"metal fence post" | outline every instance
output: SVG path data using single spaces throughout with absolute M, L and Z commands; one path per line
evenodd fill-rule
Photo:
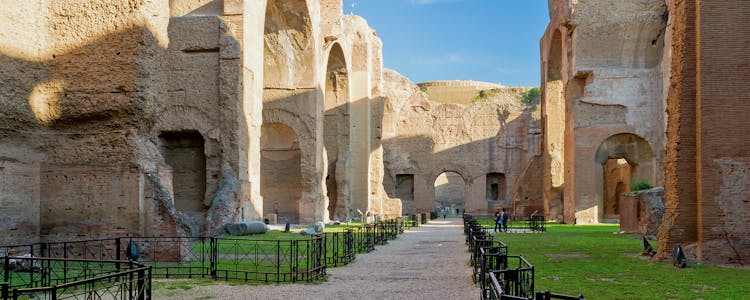
M 115 260 L 121 260 L 121 239 L 119 236 L 115 241 L 116 248 L 115 251 Z M 119 263 L 118 265 L 118 271 L 119 269 Z
M 9 271 L 9 256 L 6 255 L 4 258 L 4 262 L 3 269 L 4 278 L 3 281 L 7 283 L 9 283 L 10 272 Z
M 210 270 L 212 278 L 212 279 L 216 280 L 217 276 L 217 266 L 218 250 L 217 239 L 211 236 L 210 241 L 210 266 L 211 270 Z
M 535 294 L 534 299 L 539 300 L 546 300 L 548 299 L 546 293 L 541 291 L 536 291 Z
M 115 244 L 116 248 L 115 251 L 115 260 L 119 261 L 115 264 L 115 266 L 117 271 L 119 272 L 121 269 L 121 267 L 119 262 L 121 259 L 121 241 L 119 237 L 117 239 L 116 237 Z
M 280 260 L 280 240 L 277 240 L 276 257 L 277 258 L 276 263 L 276 268 L 277 274 L 276 278 L 277 284 L 280 280 L 280 267 L 281 269 Z
M 140 300 L 145 300 L 145 273 L 143 269 L 141 268 L 142 269 L 138 271 L 137 278 L 137 285 L 136 283 L 137 289 L 137 299 Z

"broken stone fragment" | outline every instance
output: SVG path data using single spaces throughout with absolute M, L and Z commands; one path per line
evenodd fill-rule
M 249 222 L 239 222 L 231 223 L 227 225 L 227 230 L 229 234 L 234 236 L 256 234 L 262 234 L 270 230 L 269 229 L 268 226 L 264 223 L 260 221 L 251 221 Z

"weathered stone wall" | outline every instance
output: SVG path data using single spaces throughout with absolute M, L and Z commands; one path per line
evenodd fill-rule
M 7 108 L 0 113 L 0 172 L 3 193 L 0 200 L 3 215 L 13 216 L 1 224 L 0 244 L 122 235 L 202 235 L 219 233 L 228 221 L 261 219 L 271 208 L 263 206 L 262 189 L 285 175 L 281 167 L 262 184 L 261 135 L 262 124 L 283 124 L 294 132 L 299 155 L 292 168 L 297 170 L 299 181 L 287 190 L 299 189 L 299 200 L 288 204 L 297 222 L 326 221 L 329 217 L 326 190 L 327 160 L 334 161 L 338 198 L 344 198 L 338 215 L 348 217 L 357 209 L 390 216 L 401 215 L 400 201 L 387 198 L 382 188 L 383 172 L 380 132 L 383 101 L 377 101 L 382 69 L 382 43 L 363 18 L 343 15 L 341 0 L 249 1 L 232 0 L 88 1 L 32 1 L 0 9 L 3 42 L 0 46 L 0 78 L 5 83 L 0 89 L 0 104 Z M 325 115 L 336 116 L 326 129 Z M 326 134 L 336 142 L 326 146 Z M 333 153 L 327 158 L 326 147 Z
M 545 167 L 549 179 L 545 180 L 545 200 L 548 217 L 555 219 L 561 212 L 564 222 L 595 223 L 603 221 L 605 186 L 602 161 L 594 158 L 605 141 L 618 134 L 628 133 L 644 139 L 651 149 L 664 149 L 664 117 L 661 64 L 666 26 L 664 1 L 631 1 L 580 1 L 566 5 L 551 2 L 551 22 L 541 42 L 543 62 L 543 112 L 545 120 Z M 639 166 L 632 176 L 635 179 L 645 179 L 657 186 L 663 184 L 663 176 L 659 171 L 663 164 L 663 152 L 654 150 L 652 160 Z M 558 204 L 560 198 L 564 199 L 562 212 L 548 210 Z M 622 154 L 612 153 L 612 158 L 623 158 Z M 636 157 L 627 157 L 631 160 L 642 160 Z
M 161 95 L 158 85 L 165 83 L 160 62 L 166 42 L 167 13 L 166 3 L 140 3 L 124 1 L 96 1 L 83 3 L 75 1 L 37 1 L 35 9 L 25 15 L 35 22 L 34 26 L 23 27 L 7 24 L 11 34 L 19 34 L 23 29 L 32 39 L 12 47 L 3 47 L 1 55 L 13 63 L 3 65 L 3 74 L 8 78 L 2 103 L 11 108 L 2 116 L 4 143 L 13 142 L 14 146 L 2 145 L 3 156 L 26 165 L 27 175 L 38 179 L 38 193 L 30 193 L 28 216 L 39 216 L 37 236 L 28 234 L 26 240 L 63 238 L 78 234 L 93 237 L 126 232 L 142 235 L 141 180 L 135 162 L 143 153 L 136 145 L 141 138 L 153 110 L 153 104 Z M 4 7 L 3 22 L 17 18 L 27 7 Z M 117 210 L 110 218 L 96 212 L 103 207 Z M 88 232 L 89 228 L 102 228 L 101 232 Z M 24 148 L 31 150 L 26 154 L 17 151 Z M 24 52 L 18 47 L 29 47 Z
M 526 89 L 510 89 L 504 97 L 482 100 L 466 105 L 433 102 L 414 84 L 394 71 L 385 72 L 382 92 L 385 96 L 385 111 L 383 121 L 383 142 L 386 171 L 385 188 L 390 197 L 396 197 L 405 187 L 397 185 L 397 179 L 402 175 L 413 175 L 414 203 L 403 203 L 404 213 L 435 212 L 435 181 L 442 172 L 456 172 L 466 185 L 463 197 L 465 212 L 485 214 L 496 206 L 511 207 L 513 202 L 513 184 L 524 167 L 529 147 L 527 138 L 530 116 L 528 112 L 507 110 Z M 486 178 L 489 173 L 503 174 L 505 178 L 504 195 L 500 196 L 501 203 L 493 203 L 493 208 L 488 207 Z
M 639 233 L 644 235 L 655 236 L 661 223 L 665 211 L 664 206 L 664 189 L 659 187 L 651 189 L 628 193 L 624 193 L 619 195 L 623 201 L 620 202 L 620 226 L 622 231 Z
M 750 4 L 744 1 L 586 1 L 573 2 L 550 1 L 551 23 L 541 43 L 544 71 L 556 66 L 551 51 L 561 42 L 563 51 L 553 54 L 563 56 L 562 71 L 565 103 L 564 192 L 566 221 L 573 218 L 587 223 L 601 220 L 600 191 L 610 191 L 610 187 L 600 188 L 601 164 L 609 158 L 625 158 L 632 166 L 630 181 L 644 179 L 655 185 L 665 185 L 665 214 L 658 233 L 660 257 L 668 256 L 674 244 L 682 244 L 691 259 L 721 263 L 743 263 L 748 258 L 747 205 L 747 176 L 743 176 L 749 156 L 742 133 L 748 130 L 743 115 L 749 110 L 747 98 L 742 92 L 742 84 L 747 81 L 747 73 L 737 59 L 748 56 L 747 42 L 750 31 L 746 17 L 750 11 Z M 556 42 L 554 35 L 556 31 L 563 33 Z M 555 171 L 547 163 L 544 172 Z M 550 95 L 544 95 L 543 103 L 551 100 Z M 549 85 L 551 81 L 545 77 L 543 84 Z M 548 78 L 551 72 L 543 72 Z
M 3 110 L 1 131 L 3 136 L 0 156 L 17 165 L 4 167 L 2 186 L 11 188 L 4 196 L 23 192 L 26 198 L 0 199 L 0 206 L 16 211 L 18 201 L 23 199 L 28 209 L 14 212 L 8 230 L 18 231 L 17 224 L 24 223 L 24 239 L 2 236 L 0 244 L 47 240 L 70 239 L 128 234 L 152 235 L 205 234 L 205 230 L 220 230 L 225 223 L 236 218 L 252 217 L 250 210 L 243 214 L 237 209 L 251 203 L 246 158 L 241 158 L 239 153 L 247 153 L 250 132 L 244 119 L 241 32 L 233 31 L 231 23 L 216 17 L 191 17 L 195 15 L 218 15 L 169 8 L 180 1 L 124 1 L 40 1 L 2 9 L 1 22 L 14 30 L 3 31 L 7 38 L 21 34 L 32 38 L 0 48 L 0 57 L 8 62 L 0 71 L 6 82 L 1 103 L 12 109 Z M 173 174 L 160 150 L 160 135 L 164 132 L 179 133 L 196 131 L 204 138 L 206 193 L 199 198 L 208 211 L 203 217 L 210 224 L 191 229 L 185 226 L 186 215 L 173 207 L 174 191 Z M 24 13 L 34 26 L 18 27 L 18 17 Z M 237 9 L 231 0 L 224 8 Z M 23 184 L 6 185 L 22 179 Z M 237 185 L 237 177 L 246 180 Z
M 421 83 L 417 84 L 423 92 L 429 94 L 431 101 L 443 103 L 454 103 L 465 104 L 473 102 L 478 95 L 479 92 L 485 90 L 500 89 L 504 87 L 497 84 L 473 81 L 463 81 L 455 80 L 453 81 L 436 81 Z
M 668 119 L 667 136 L 665 201 L 666 213 L 659 234 L 659 251 L 661 256 L 666 256 L 673 245 L 693 243 L 685 249 L 690 256 L 703 261 L 719 263 L 746 263 L 750 254 L 748 244 L 750 237 L 747 230 L 750 219 L 748 215 L 748 179 L 746 173 L 749 154 L 746 140 L 741 137 L 747 130 L 746 113 L 749 109 L 747 96 L 742 91 L 742 86 L 749 79 L 744 67 L 737 64 L 738 59 L 749 56 L 747 47 L 741 45 L 747 44 L 750 27 L 745 18 L 750 12 L 750 4 L 744 1 L 707 2 L 689 1 L 668 1 L 670 10 L 671 52 L 671 82 L 667 97 Z M 727 31 L 729 25 L 733 30 Z
M 356 216 L 356 210 L 369 211 L 375 214 L 400 215 L 400 205 L 382 197 L 382 157 L 378 136 L 379 127 L 377 93 L 382 67 L 381 42 L 367 22 L 359 16 L 343 15 L 341 1 L 313 1 L 289 3 L 271 0 L 266 13 L 264 63 L 264 124 L 274 122 L 286 125 L 293 129 L 299 138 L 301 154 L 303 192 L 300 200 L 300 223 Z
M 30 93 L 40 93 L 45 86 L 38 86 L 47 77 L 47 60 L 51 59 L 50 54 L 44 49 L 48 42 L 45 28 L 48 16 L 47 3 L 42 1 L 26 1 L 14 4 L 12 9 L 8 5 L 0 9 L 0 55 L 0 79 L 3 83 L 0 87 L 0 103 L 4 106 L 0 113 L 0 221 L 0 244 L 21 244 L 38 242 L 40 230 L 40 162 L 44 155 L 36 150 L 35 143 L 28 141 L 36 138 L 35 129 L 41 127 L 29 102 Z M 44 119 L 56 113 L 41 109 L 38 114 Z

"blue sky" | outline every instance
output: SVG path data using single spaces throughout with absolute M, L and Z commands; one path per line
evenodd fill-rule
M 540 78 L 539 72 L 539 41 L 549 21 L 547 0 L 344 0 L 344 12 L 364 16 L 383 41 L 384 67 L 396 70 L 416 82 L 436 80 L 476 80 L 498 83 L 510 86 L 538 86 Z

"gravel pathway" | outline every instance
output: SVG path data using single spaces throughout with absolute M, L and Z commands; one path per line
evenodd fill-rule
M 365 254 L 358 254 L 355 262 L 346 266 L 328 269 L 329 279 L 322 284 L 291 284 L 254 286 L 221 284 L 205 286 L 197 286 L 166 297 L 159 291 L 154 291 L 154 296 L 159 299 L 193 299 L 197 298 L 230 299 L 477 299 L 480 295 L 480 289 L 471 282 L 471 270 L 468 264 L 469 254 L 464 243 L 462 219 L 458 218 L 436 219 L 418 228 L 414 228 L 383 246 L 377 246 L 375 251 Z

